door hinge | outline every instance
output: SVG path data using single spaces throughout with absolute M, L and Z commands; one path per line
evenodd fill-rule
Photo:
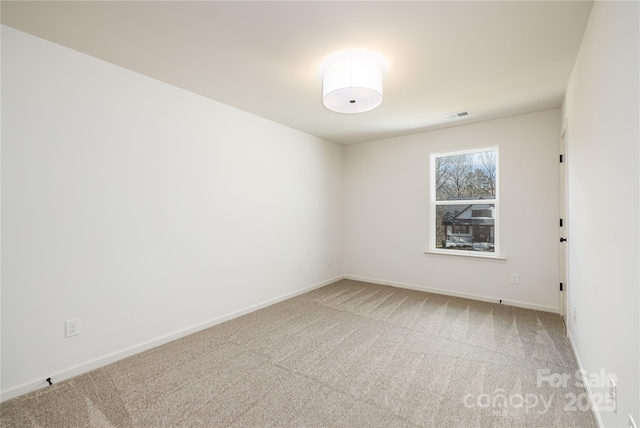
M 561 228 L 562 226 L 563 228 L 563 220 L 561 217 L 559 223 Z
M 559 158 L 560 163 L 563 163 L 563 154 L 561 154 L 560 153 Z
M 563 283 L 560 283 L 560 291 L 563 291 Z

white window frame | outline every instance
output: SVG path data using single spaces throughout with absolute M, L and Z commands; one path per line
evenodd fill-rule
M 500 255 L 500 232 L 499 221 L 500 217 L 499 198 L 499 146 L 486 147 L 435 153 L 430 153 L 430 180 L 429 187 L 430 191 L 429 236 L 429 248 L 426 253 L 446 255 L 472 257 L 504 260 L 505 258 Z M 479 153 L 489 151 L 495 151 L 496 155 L 496 190 L 494 199 L 474 199 L 462 200 L 436 201 L 436 159 L 442 157 Z M 494 252 L 483 252 L 479 251 L 446 249 L 436 248 L 436 206 L 441 205 L 471 205 L 474 204 L 490 204 L 494 205 Z

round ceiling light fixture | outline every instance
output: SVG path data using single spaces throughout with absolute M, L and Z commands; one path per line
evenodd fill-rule
M 322 78 L 323 78 L 323 105 L 330 110 L 341 113 L 362 113 L 373 109 L 381 104 L 383 95 L 383 72 L 386 67 L 386 63 L 382 57 L 375 52 L 356 50 L 338 52 L 324 62 Z

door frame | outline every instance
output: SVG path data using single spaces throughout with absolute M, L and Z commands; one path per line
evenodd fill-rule
M 559 226 L 559 242 L 560 282 L 562 286 L 559 297 L 560 314 L 564 321 L 567 335 L 571 321 L 569 306 L 570 305 L 569 250 L 569 183 L 568 164 L 569 160 L 568 151 L 568 120 L 565 119 L 560 136 L 560 154 L 563 160 L 559 164 L 559 172 L 560 214 L 559 218 L 563 220 Z M 560 242 L 560 238 L 565 238 L 566 242 Z

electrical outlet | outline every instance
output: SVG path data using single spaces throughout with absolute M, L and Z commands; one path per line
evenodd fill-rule
M 327 267 L 331 267 L 332 265 L 332 260 L 330 257 L 327 261 Z
M 511 284 L 517 285 L 518 283 L 519 285 L 519 274 L 515 273 L 512 273 L 511 276 Z
M 629 428 L 638 428 L 631 414 L 629 414 Z
M 613 378 L 614 377 L 609 376 L 608 378 L 609 384 L 609 391 L 608 396 L 609 400 L 613 405 L 613 409 L 616 414 L 617 412 L 617 385 Z
M 578 321 L 577 320 L 577 312 L 576 307 L 574 304 L 572 307 L 572 317 L 574 322 Z
M 80 320 L 79 318 L 77 319 L 69 320 L 65 321 L 65 336 L 66 338 L 78 335 L 80 334 Z

